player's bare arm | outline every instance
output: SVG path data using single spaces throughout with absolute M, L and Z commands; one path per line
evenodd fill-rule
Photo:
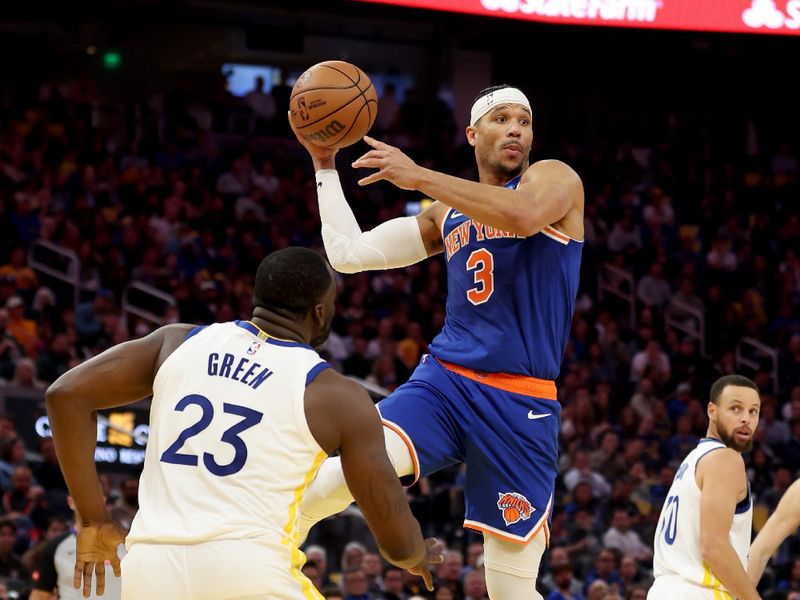
M 744 600 L 760 600 L 760 596 L 747 574 L 729 540 L 729 535 L 737 503 L 746 498 L 748 493 L 744 462 L 740 453 L 730 448 L 726 448 L 708 453 L 698 464 L 695 476 L 701 491 L 700 520 L 700 546 L 703 559 L 709 566 L 712 572 L 734 597 Z
M 748 569 L 748 575 L 753 584 L 757 585 L 771 556 L 773 556 L 785 539 L 797 531 L 800 526 L 800 480 L 796 480 L 786 491 L 780 501 L 775 511 L 769 518 L 758 534 L 751 547 L 749 556 Z
M 583 185 L 577 173 L 562 161 L 544 160 L 533 164 L 526 170 L 516 190 L 507 189 L 499 185 L 474 182 L 421 167 L 399 149 L 367 136 L 364 140 L 373 148 L 353 163 L 354 168 L 373 168 L 378 170 L 359 181 L 359 185 L 367 185 L 384 179 L 403 189 L 419 191 L 487 225 L 525 236 L 533 235 L 548 225 L 564 224 L 559 229 L 574 238 L 583 239 Z
M 115 574 L 120 575 L 117 547 L 124 539 L 124 532 L 114 524 L 107 511 L 94 460 L 97 426 L 96 410 L 125 405 L 151 396 L 153 379 L 158 369 L 165 359 L 182 341 L 192 326 L 180 324 L 163 327 L 145 337 L 115 346 L 66 372 L 46 390 L 46 406 L 58 459 L 70 492 L 83 523 L 78 535 L 74 587 L 79 587 L 83 578 L 83 596 L 88 597 L 91 587 L 92 573 L 96 573 L 98 595 L 104 587 L 104 561 L 111 561 Z
M 434 548 L 435 540 L 424 541 L 419 524 L 411 513 L 404 491 L 386 453 L 382 425 L 377 411 L 363 387 L 328 368 L 322 372 L 306 390 L 306 416 L 312 433 L 322 448 L 329 453 L 338 450 L 347 484 L 377 541 L 382 555 L 390 562 L 415 574 L 422 576 L 428 589 L 432 590 L 432 581 L 428 566 L 428 562 L 441 562 Z

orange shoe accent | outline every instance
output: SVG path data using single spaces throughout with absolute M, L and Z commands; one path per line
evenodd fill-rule
M 557 401 L 557 389 L 554 381 L 540 379 L 523 375 L 500 373 L 488 373 L 478 371 L 436 359 L 442 366 L 455 373 L 484 384 L 509 392 L 521 394 L 537 398 L 546 399 Z

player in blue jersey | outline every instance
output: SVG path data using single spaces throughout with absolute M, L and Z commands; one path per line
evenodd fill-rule
M 445 324 L 409 381 L 379 403 L 388 452 L 399 475 L 417 478 L 459 462 L 466 462 L 466 527 L 483 532 L 487 587 L 492 600 L 521 600 L 542 598 L 534 589 L 540 561 L 548 540 L 557 458 L 560 413 L 555 384 L 566 345 L 578 286 L 583 234 L 584 195 L 581 180 L 569 166 L 555 159 L 529 163 L 533 137 L 531 104 L 518 88 L 499 86 L 482 91 L 473 104 L 466 138 L 475 150 L 479 183 L 423 168 L 397 148 L 366 136 L 365 141 L 372 148 L 351 166 L 376 170 L 358 182 L 365 186 L 385 179 L 402 189 L 418 191 L 436 200 L 418 216 L 392 219 L 367 232 L 362 232 L 343 194 L 334 162 L 336 151 L 313 146 L 297 136 L 311 156 L 315 168 L 324 246 L 333 267 L 344 273 L 404 267 L 444 251 L 447 263 L 448 293 Z M 312 484 L 302 510 L 305 526 L 344 509 L 351 502 L 337 459 L 328 459 Z

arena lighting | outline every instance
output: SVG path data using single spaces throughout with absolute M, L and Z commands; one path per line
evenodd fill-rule
M 122 60 L 121 55 L 118 51 L 112 50 L 108 50 L 103 55 L 103 63 L 105 68 L 110 70 L 114 70 L 119 68 Z
M 551 23 L 657 29 L 793 35 L 800 35 L 800 0 L 423 0 L 357 0 L 357 1 L 515 19 Z

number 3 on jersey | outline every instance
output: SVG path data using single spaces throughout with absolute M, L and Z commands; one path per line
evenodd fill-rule
M 493 255 L 486 248 L 480 248 L 471 253 L 466 262 L 466 267 L 467 271 L 474 271 L 473 276 L 475 287 L 469 289 L 466 294 L 469 301 L 474 305 L 482 304 L 489 300 L 494 290 L 494 279 L 493 270 L 494 266 Z

